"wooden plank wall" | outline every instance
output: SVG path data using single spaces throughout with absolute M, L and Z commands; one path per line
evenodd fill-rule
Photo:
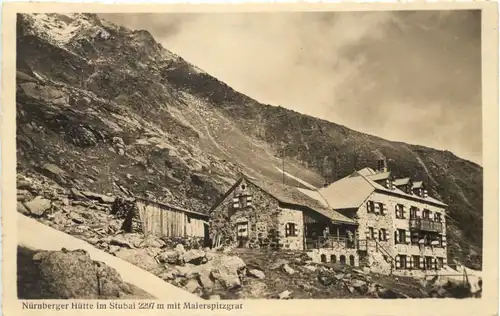
M 190 215 L 186 216 L 187 223 L 186 228 L 186 232 L 187 236 L 194 237 L 204 237 L 205 233 L 204 224 L 207 222 L 202 220 L 194 218 L 190 218 L 189 216 Z
M 144 234 L 153 234 L 160 237 L 180 237 L 185 236 L 204 237 L 204 222 L 205 221 L 193 218 L 189 218 L 185 212 L 155 204 L 150 204 L 139 201 L 137 203 L 143 225 Z

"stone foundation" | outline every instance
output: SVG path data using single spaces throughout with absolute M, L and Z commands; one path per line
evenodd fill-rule
M 355 249 L 331 249 L 324 248 L 320 249 L 315 249 L 306 253 L 313 261 L 318 263 L 322 262 L 341 263 L 345 257 L 345 264 L 350 265 L 356 267 L 360 267 L 360 261 L 358 253 Z

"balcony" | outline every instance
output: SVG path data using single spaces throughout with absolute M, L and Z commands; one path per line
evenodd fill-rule
M 441 222 L 435 221 L 428 219 L 422 219 L 418 218 L 420 219 L 410 219 L 409 225 L 411 230 L 417 230 L 431 232 L 442 233 L 443 231 L 443 223 Z

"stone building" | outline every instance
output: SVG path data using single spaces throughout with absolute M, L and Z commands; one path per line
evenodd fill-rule
M 358 248 L 361 264 L 379 269 L 381 273 L 410 274 L 425 274 L 439 269 L 447 264 L 446 221 L 445 209 L 447 205 L 433 197 L 429 196 L 427 189 L 422 181 L 413 182 L 411 178 L 397 178 L 389 171 L 385 160 L 379 160 L 378 169 L 364 168 L 321 189 L 318 192 L 300 189 L 304 193 L 344 215 L 357 221 Z
M 310 255 L 326 261 L 326 257 L 353 265 L 358 265 L 358 258 L 356 248 L 356 221 L 324 205 L 315 199 L 303 193 L 297 188 L 278 183 L 242 177 L 219 199 L 209 211 L 209 223 L 210 236 L 213 245 L 230 245 L 239 247 L 284 249 L 297 250 L 310 250 Z

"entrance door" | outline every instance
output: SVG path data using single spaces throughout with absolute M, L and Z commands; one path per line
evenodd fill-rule
M 244 245 L 248 238 L 248 222 L 238 222 L 237 225 L 237 236 L 239 247 L 244 247 Z

